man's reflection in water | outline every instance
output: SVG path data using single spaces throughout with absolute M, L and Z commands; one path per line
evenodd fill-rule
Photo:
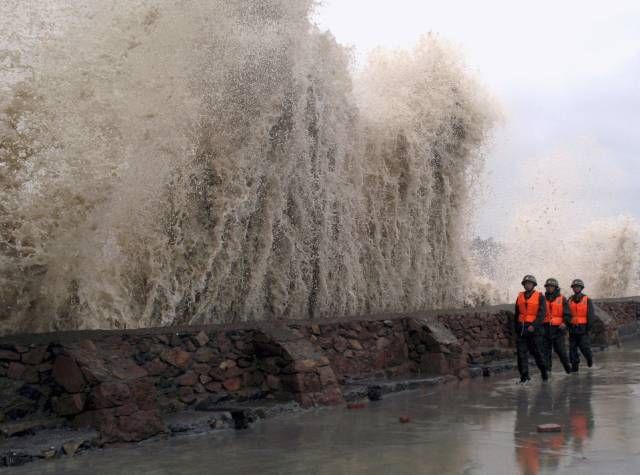
M 590 373 L 581 377 L 571 375 L 558 382 L 552 391 L 551 385 L 542 385 L 538 388 L 519 388 L 517 395 L 517 409 L 514 433 L 516 458 L 523 475 L 535 475 L 543 468 L 552 472 L 558 469 L 563 456 L 572 450 L 580 453 L 585 443 L 593 434 L 593 414 L 591 406 L 591 395 L 592 381 Z M 562 426 L 562 433 L 541 434 L 536 431 L 539 424 L 555 423 Z
M 571 389 L 569 392 L 569 427 L 572 438 L 572 447 L 576 452 L 581 453 L 587 441 L 592 437 L 594 428 L 594 417 L 591 404 L 591 399 L 593 388 L 593 382 L 591 373 L 587 373 L 572 381 Z
M 530 387 L 518 389 L 517 398 L 517 408 L 515 426 L 515 439 L 516 459 L 524 475 L 534 475 L 539 473 L 542 464 L 541 453 L 544 447 L 545 440 L 535 431 L 543 414 L 549 414 L 553 408 L 553 399 L 549 384 L 545 384 L 536 389 Z

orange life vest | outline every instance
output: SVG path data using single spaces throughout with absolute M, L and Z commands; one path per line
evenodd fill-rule
M 563 323 L 564 311 L 564 298 L 562 295 L 558 295 L 555 300 L 552 301 L 546 300 L 547 312 L 544 323 L 549 323 L 553 326 L 559 326 Z
M 571 313 L 571 323 L 574 325 L 586 325 L 588 322 L 588 298 L 585 294 L 579 303 L 575 302 L 572 297 L 569 302 Z
M 540 305 L 540 292 L 533 291 L 528 300 L 523 292 L 520 293 L 517 300 L 517 304 L 519 311 L 519 322 L 523 324 L 530 324 L 535 322 Z

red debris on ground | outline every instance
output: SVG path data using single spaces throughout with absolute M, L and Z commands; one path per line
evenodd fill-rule
M 359 409 L 365 409 L 367 405 L 365 404 L 367 403 L 360 402 L 358 403 L 349 403 L 347 406 L 348 409 L 356 410 Z
M 400 416 L 399 418 L 399 422 L 402 423 L 409 423 L 411 421 L 410 417 L 406 416 Z

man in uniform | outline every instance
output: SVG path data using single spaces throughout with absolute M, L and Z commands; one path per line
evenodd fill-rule
M 593 360 L 590 343 L 589 332 L 592 322 L 595 317 L 595 312 L 593 304 L 591 300 L 587 295 L 583 294 L 584 287 L 584 282 L 579 279 L 575 279 L 572 283 L 572 288 L 574 295 L 570 297 L 569 304 L 571 319 L 569 330 L 570 346 L 569 356 L 571 364 L 571 368 L 573 372 L 578 372 L 580 360 L 578 349 L 586 359 L 588 368 L 593 366 Z
M 547 311 L 544 323 L 544 338 L 543 342 L 544 350 L 544 356 L 548 372 L 551 372 L 553 351 L 557 354 L 567 374 L 571 372 L 571 370 L 565 344 L 566 330 L 571 320 L 571 314 L 567 299 L 561 293 L 557 279 L 553 278 L 548 278 L 545 284 L 545 296 Z
M 536 277 L 527 274 L 522 281 L 524 291 L 519 294 L 516 302 L 514 323 L 517 339 L 517 354 L 518 368 L 521 378 L 521 383 L 525 383 L 530 380 L 528 365 L 528 353 L 532 353 L 544 382 L 548 379 L 546 365 L 542 356 L 543 322 L 546 315 L 546 301 L 543 294 L 534 290 L 537 285 Z

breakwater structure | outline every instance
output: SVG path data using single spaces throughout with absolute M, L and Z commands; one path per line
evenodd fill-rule
M 272 409 L 288 404 L 302 408 L 344 404 L 355 399 L 379 397 L 386 392 L 490 374 L 510 367 L 499 362 L 514 362 L 513 309 L 511 305 L 487 307 L 398 314 L 386 314 L 330 320 L 296 320 L 125 330 L 98 330 L 9 335 L 0 339 L 0 426 L 5 439 L 59 427 L 68 431 L 86 428 L 96 432 L 90 444 L 100 445 L 139 441 L 156 435 L 189 430 L 189 424 L 180 423 L 196 413 L 212 428 L 244 427 L 255 417 L 263 417 Z M 637 334 L 640 314 L 640 297 L 599 300 L 592 333 L 595 346 L 608 347 Z M 20 455 L 3 454 L 5 466 Z

